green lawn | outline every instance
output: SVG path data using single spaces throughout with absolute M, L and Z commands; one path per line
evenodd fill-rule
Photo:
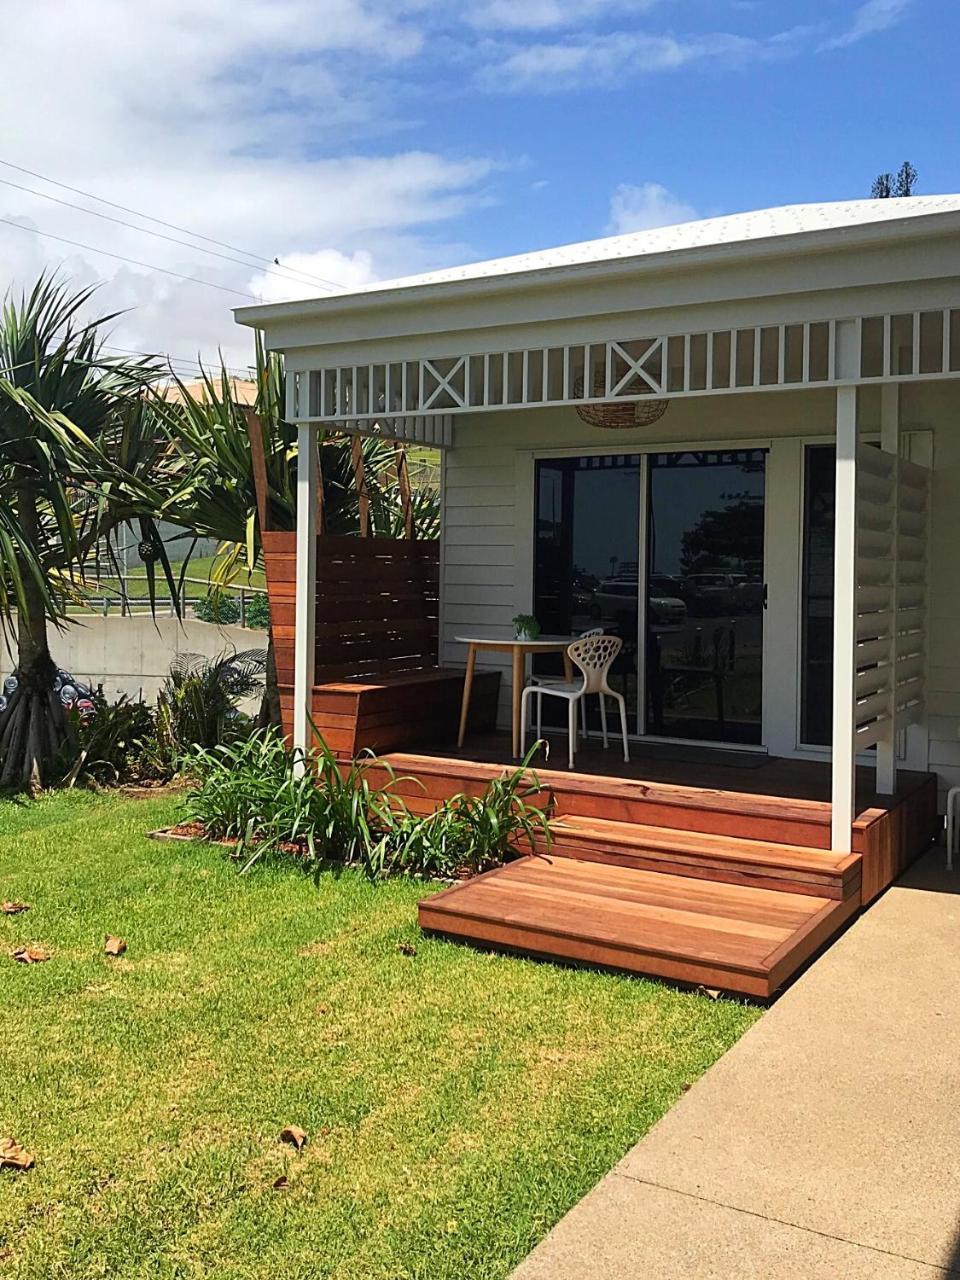
M 149 842 L 142 833 L 173 818 L 174 798 L 134 799 L 74 793 L 51 796 L 32 806 L 0 800 L 0 898 L 27 901 L 30 913 L 0 918 L 0 1134 L 12 1134 L 37 1157 L 30 1173 L 0 1172 L 0 1277 L 190 1278 L 493 1280 L 506 1274 L 544 1233 L 758 1016 L 758 1010 L 645 982 L 488 955 L 418 935 L 414 911 L 423 886 L 399 881 L 375 887 L 353 872 L 311 880 L 289 866 L 262 867 L 241 880 L 216 848 Z M 44 943 L 54 954 L 44 965 L 17 965 L 8 953 L 24 942 Z M 301 1153 L 278 1142 L 279 1129 L 291 1121 L 310 1132 Z M 101 953 L 106 932 L 127 938 L 129 952 L 113 961 Z

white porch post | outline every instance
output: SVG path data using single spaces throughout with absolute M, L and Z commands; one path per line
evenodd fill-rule
M 841 852 L 851 851 L 855 798 L 855 685 L 857 520 L 856 515 L 857 479 L 856 457 L 857 443 L 857 390 L 855 386 L 842 386 L 837 389 L 836 414 L 836 480 L 834 590 L 832 776 L 832 849 Z
M 305 769 L 305 756 L 311 745 L 312 688 L 314 683 L 315 647 L 318 467 L 313 463 L 313 452 L 317 449 L 316 437 L 310 425 L 300 424 L 298 430 L 295 629 L 294 666 L 293 748 L 299 757 L 294 766 L 301 775 Z
M 897 460 L 900 452 L 900 395 L 898 383 L 885 383 L 881 388 L 881 449 L 894 456 L 892 504 L 892 546 L 893 552 L 891 613 L 892 611 L 890 657 L 893 665 L 891 672 L 890 712 L 885 734 L 876 744 L 876 787 L 878 794 L 894 794 L 897 786 L 896 682 L 897 640 L 897 592 L 899 572 L 899 492 Z

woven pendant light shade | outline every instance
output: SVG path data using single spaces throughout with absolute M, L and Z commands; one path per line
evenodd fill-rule
M 638 401 L 607 401 L 576 406 L 576 411 L 579 417 L 590 425 L 606 429 L 625 429 L 649 425 L 659 420 L 667 410 L 670 401 L 659 399 L 649 399 Z M 605 379 L 602 369 L 594 373 L 593 393 L 596 397 L 605 394 Z M 577 398 L 583 394 L 583 377 L 574 381 L 574 394 Z

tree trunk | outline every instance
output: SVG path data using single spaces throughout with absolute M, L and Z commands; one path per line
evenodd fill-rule
M 0 720 L 0 786 L 18 788 L 35 795 L 51 778 L 51 766 L 66 738 L 66 718 L 62 707 L 52 688 L 56 670 L 48 645 L 46 610 L 42 594 L 34 580 L 28 574 L 24 586 L 24 608 L 17 612 L 17 688 Z M 28 539 L 37 547 L 41 541 L 38 496 L 33 484 L 22 484 L 18 492 L 18 519 Z
M 282 723 L 279 688 L 277 676 L 273 636 L 272 621 L 269 626 L 266 659 L 265 686 L 257 723 L 260 729 L 272 726 L 280 727 Z

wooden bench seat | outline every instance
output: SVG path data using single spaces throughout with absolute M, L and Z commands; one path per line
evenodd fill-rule
M 320 736 L 339 757 L 351 757 L 367 749 L 380 752 L 456 741 L 464 677 L 463 670 L 434 667 L 377 675 L 359 676 L 313 686 L 313 721 Z M 470 710 L 470 727 L 472 732 L 488 732 L 495 728 L 500 677 L 499 671 L 476 671 L 474 678 Z M 281 689 L 285 724 L 292 709 L 292 689 Z

